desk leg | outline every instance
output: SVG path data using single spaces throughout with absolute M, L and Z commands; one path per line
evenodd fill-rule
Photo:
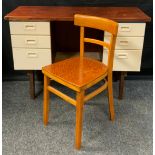
M 34 75 L 34 71 L 30 71 L 28 72 L 29 80 L 29 92 L 31 99 L 34 99 L 35 97 L 35 84 Z
M 122 72 L 124 71 L 120 72 L 119 85 L 119 94 L 118 99 L 121 99 L 119 100 L 123 99 L 124 89 L 124 85 L 125 81 L 124 78 L 127 73 L 128 72 Z

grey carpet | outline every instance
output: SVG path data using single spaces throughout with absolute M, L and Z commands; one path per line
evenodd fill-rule
M 68 155 L 72 155 L 76 154 L 83 155 L 152 155 L 152 145 L 153 141 L 152 138 L 153 134 L 152 132 L 153 98 L 152 89 L 153 81 L 126 81 L 125 94 L 125 98 L 121 101 L 117 99 L 118 91 L 118 83 L 114 83 L 114 96 L 116 119 L 114 122 L 109 121 L 108 116 L 108 102 L 106 92 L 104 92 L 97 96 L 86 104 L 84 110 L 83 133 L 83 139 L 81 151 L 74 150 L 74 138 L 75 116 L 75 108 L 71 105 L 56 96 L 52 94 L 50 102 L 50 108 L 49 123 L 47 127 L 44 127 L 42 120 L 42 105 L 43 95 L 41 91 L 40 95 L 34 100 L 30 99 L 28 94 L 29 88 L 28 82 L 17 81 L 13 82 L 3 82 L 2 101 L 3 99 L 3 122 L 2 126 L 3 132 L 2 134 L 3 138 L 3 155 L 53 155 L 57 154 Z M 74 93 L 70 90 L 55 84 L 54 84 L 58 88 L 69 94 L 74 97 Z M 42 86 L 39 82 L 36 84 L 36 88 L 37 94 Z

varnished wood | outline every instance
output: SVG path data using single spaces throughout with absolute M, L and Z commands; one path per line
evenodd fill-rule
M 34 71 L 28 71 L 29 81 L 29 93 L 31 98 L 34 99 L 35 99 L 35 84 L 34 75 Z
M 81 59 L 84 55 L 84 27 L 80 27 L 80 57 Z
M 109 73 L 108 76 L 108 94 L 109 108 L 109 112 L 110 120 L 114 121 L 115 117 L 114 106 L 113 93 L 112 79 L 112 74 Z
M 76 14 L 74 17 L 74 24 L 81 27 L 82 28 L 87 27 L 97 29 L 104 30 L 111 33 L 110 41 L 110 45 L 108 47 L 108 71 L 111 75 L 112 73 L 113 60 L 114 54 L 114 49 L 116 40 L 116 36 L 118 31 L 118 23 L 115 22 L 111 20 L 103 18 L 93 16 L 83 15 Z M 99 41 L 94 39 L 94 40 L 89 38 L 85 38 L 83 34 L 84 33 L 84 29 L 82 32 L 82 34 L 80 31 L 80 55 L 83 55 L 81 54 L 83 51 L 83 43 L 86 39 L 87 42 L 99 44 L 100 45 L 102 46 L 106 43 L 103 41 Z M 107 46 L 107 43 L 106 44 Z
M 109 51 L 108 56 L 108 94 L 109 106 L 109 110 L 110 118 L 113 122 L 115 118 L 114 105 L 113 93 L 113 89 L 112 80 L 113 82 L 112 75 L 113 62 L 114 56 L 114 52 L 116 41 L 116 36 L 114 36 L 112 35 L 110 40 L 111 48 Z
M 119 22 L 148 22 L 152 19 L 137 7 L 90 7 L 83 7 L 75 6 L 77 7 L 66 6 L 68 7 L 62 6 L 20 6 L 5 16 L 6 21 L 7 20 L 11 20 L 26 21 L 26 20 L 33 21 L 73 21 L 74 19 L 74 14 L 81 14 L 95 16 L 106 18 Z
M 84 38 L 84 42 L 92 43 L 97 44 L 101 46 L 103 46 L 107 48 L 108 49 L 110 49 L 110 45 L 108 43 L 95 39 L 88 38 Z
M 96 84 L 100 81 L 104 79 L 104 81 L 107 76 L 107 72 L 101 76 L 100 77 L 96 79 L 92 82 L 81 88 L 85 90 L 91 87 Z
M 62 93 L 54 88 L 50 86 L 47 86 L 49 91 L 50 91 L 72 104 L 75 105 L 76 109 L 76 120 L 75 145 L 76 149 L 80 149 L 81 145 L 82 133 L 82 123 L 83 109 L 84 103 L 95 96 L 100 93 L 108 87 L 109 99 L 109 105 L 110 119 L 114 121 L 114 107 L 113 102 L 112 79 L 112 70 L 114 53 L 114 49 L 115 45 L 118 26 L 116 22 L 106 19 L 81 15 L 75 15 L 75 21 L 74 23 L 79 26 L 80 26 L 80 57 L 76 57 L 72 58 L 43 67 L 42 70 L 43 74 L 48 77 L 76 91 L 77 95 L 76 97 L 76 101 L 68 96 Z M 96 43 L 102 46 L 106 45 L 107 46 L 103 41 L 98 41 L 94 39 L 86 38 L 84 38 L 84 27 L 88 26 L 92 28 L 97 28 L 101 29 L 101 25 L 107 30 L 112 33 L 111 34 L 111 38 L 110 43 L 108 46 L 109 51 L 108 52 L 108 65 L 106 65 L 96 60 L 84 57 L 84 42 Z M 85 96 L 84 95 L 85 90 L 103 79 L 105 80 L 105 81 L 104 85 L 99 88 L 93 92 Z M 108 28 L 106 24 L 110 26 Z M 95 18 L 96 20 L 96 26 L 95 23 Z M 107 77 L 108 81 L 106 81 Z M 45 82 L 46 86 L 47 82 Z M 43 102 L 46 103 L 48 102 Z
M 45 75 L 44 76 L 44 98 L 43 102 L 44 100 L 43 105 L 43 119 L 44 125 L 47 125 L 48 121 L 49 109 L 49 93 L 48 89 L 49 81 L 50 81 L 48 77 Z
M 76 106 L 76 100 L 73 99 L 65 94 L 54 88 L 50 86 L 48 86 L 48 90 L 53 93 L 60 97 L 66 101 L 70 103 L 75 106 Z
M 76 111 L 76 124 L 75 131 L 76 129 L 75 134 L 75 147 L 76 149 L 80 149 L 81 145 L 82 135 L 82 128 L 83 114 L 84 98 L 84 90 L 81 90 L 81 92 L 77 92 L 76 98 L 77 102 Z
M 75 21 L 74 19 L 74 25 L 76 25 L 82 27 L 87 27 L 97 29 L 104 31 L 110 32 L 111 34 L 115 35 L 117 34 L 117 30 L 118 28 L 117 23 L 111 20 L 106 18 L 93 16 L 83 15 L 76 14 L 74 17 Z
M 119 100 L 123 99 L 124 91 L 124 82 L 125 84 L 124 78 L 127 72 L 122 72 L 124 71 L 120 72 L 119 83 L 119 94 L 118 99 L 121 99 Z
M 84 102 L 88 101 L 89 100 L 100 93 L 107 88 L 108 85 L 106 79 L 104 84 L 105 85 L 103 85 L 97 89 L 86 96 L 84 98 Z
M 104 64 L 96 60 L 89 58 L 83 57 L 85 58 L 81 59 L 79 57 L 76 57 L 68 59 L 52 64 L 45 67 L 43 67 L 43 72 L 49 73 L 51 75 L 56 77 L 57 79 L 54 80 L 60 79 L 72 85 L 80 88 L 85 86 L 88 84 L 89 84 L 99 77 L 103 75 L 107 72 L 107 66 Z M 53 79 L 52 76 L 51 78 Z M 80 71 L 81 69 L 81 73 Z
M 114 57 L 114 53 L 116 41 L 116 36 L 113 36 L 112 34 L 110 41 L 111 48 L 108 53 L 108 76 L 110 74 L 112 74 L 113 62 Z M 110 76 L 111 76 L 112 75 L 110 75 Z
M 59 83 L 60 83 L 65 86 L 69 88 L 78 92 L 80 92 L 80 88 L 71 84 L 67 82 L 62 79 L 58 78 L 54 75 L 52 75 L 47 71 L 43 68 L 45 67 L 42 68 L 42 73 L 46 75 L 53 80 L 58 82 Z

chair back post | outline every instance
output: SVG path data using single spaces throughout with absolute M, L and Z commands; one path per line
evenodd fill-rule
M 80 28 L 80 58 L 83 58 L 84 54 L 84 27 L 82 25 Z
M 113 66 L 114 53 L 116 40 L 116 36 L 115 35 L 111 35 L 110 44 L 111 45 L 109 50 L 108 53 L 108 72 L 112 72 Z

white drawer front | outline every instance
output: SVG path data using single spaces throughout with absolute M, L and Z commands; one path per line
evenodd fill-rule
M 144 36 L 145 32 L 145 29 L 146 23 L 119 23 L 118 32 L 117 36 Z M 105 32 L 105 36 L 109 36 L 110 34 L 107 32 Z
M 14 22 L 13 21 L 9 22 L 10 24 L 10 30 L 11 34 L 26 34 L 41 35 L 50 35 L 50 22 Z
M 50 36 L 39 36 L 23 35 L 11 35 L 12 47 L 18 47 L 33 48 L 51 48 L 51 41 Z
M 31 49 L 17 48 L 13 48 L 13 53 L 14 65 L 14 69 L 17 70 L 41 70 L 43 66 L 45 66 L 49 64 L 51 64 L 51 50 L 49 49 Z
M 116 42 L 115 49 L 121 49 L 119 50 L 128 49 L 142 49 L 143 47 L 144 37 L 117 37 Z M 110 36 L 105 36 L 104 39 L 104 41 L 109 43 L 110 41 Z
M 141 62 L 142 50 L 115 50 L 114 59 L 113 67 L 113 71 L 140 71 Z M 108 52 L 109 51 L 105 50 L 104 49 L 102 62 L 105 64 L 107 64 Z

